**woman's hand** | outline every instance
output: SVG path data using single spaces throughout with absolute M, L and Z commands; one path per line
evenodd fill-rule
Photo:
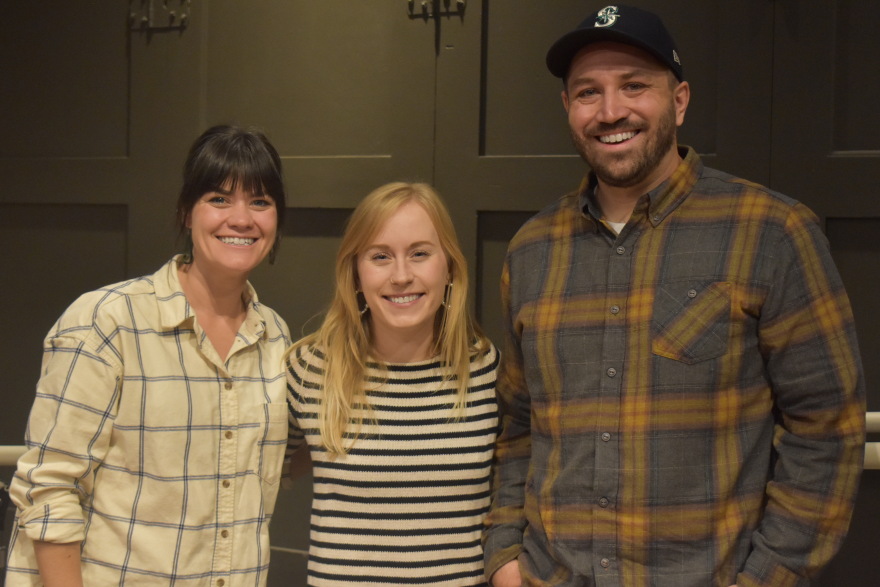
M 514 559 L 501 567 L 492 575 L 491 580 L 492 587 L 520 587 L 522 583 L 518 560 Z

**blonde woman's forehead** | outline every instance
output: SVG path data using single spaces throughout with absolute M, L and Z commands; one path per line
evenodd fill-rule
M 439 233 L 428 213 L 423 207 L 416 202 L 406 202 L 389 215 L 365 244 L 364 249 L 373 248 L 379 246 L 403 245 L 408 246 L 422 244 L 440 245 Z

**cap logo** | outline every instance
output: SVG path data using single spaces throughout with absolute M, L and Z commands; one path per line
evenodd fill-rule
M 677 53 L 674 49 L 673 51 L 673 55 L 674 61 L 680 65 L 681 65 L 681 62 Z
M 602 28 L 611 26 L 615 23 L 619 16 L 618 13 L 618 6 L 610 5 L 598 11 L 596 21 L 594 26 Z

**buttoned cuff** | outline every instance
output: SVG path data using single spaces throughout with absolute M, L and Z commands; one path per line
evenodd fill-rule
M 42 541 L 54 543 L 63 543 L 80 542 L 84 540 L 84 527 L 83 512 L 78 500 L 74 503 L 66 500 L 38 504 L 19 511 L 18 523 L 20 531 L 24 532 L 28 538 L 34 541 Z
M 737 587 L 809 587 L 811 583 L 808 579 L 794 572 L 780 564 L 764 553 L 753 551 L 746 561 L 745 568 L 737 577 Z
M 517 558 L 523 551 L 522 541 L 524 536 L 521 530 L 509 527 L 497 527 L 489 530 L 485 537 L 484 548 L 484 571 L 487 582 L 491 582 L 492 575 L 505 564 Z

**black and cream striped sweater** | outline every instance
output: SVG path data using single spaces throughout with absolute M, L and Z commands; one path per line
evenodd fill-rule
M 495 385 L 499 354 L 493 346 L 486 355 L 473 356 L 465 417 L 456 419 L 451 408 L 457 390 L 452 382 L 442 383 L 443 369 L 437 360 L 408 364 L 388 364 L 386 373 L 371 364 L 367 376 L 367 394 L 373 409 L 373 420 L 365 419 L 360 435 L 347 455 L 330 459 L 321 442 L 317 419 L 322 383 L 323 355 L 318 351 L 301 348 L 290 356 L 287 367 L 288 390 L 291 418 L 291 449 L 308 442 L 314 467 L 314 494 L 311 519 L 308 584 L 313 586 L 388 585 L 462 586 L 485 585 L 481 543 L 482 523 L 490 505 L 490 469 L 498 422 Z

